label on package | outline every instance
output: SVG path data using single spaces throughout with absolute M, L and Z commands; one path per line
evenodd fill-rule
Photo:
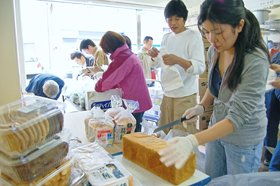
M 128 180 L 123 178 L 125 178 L 125 176 L 120 169 L 119 170 L 115 164 L 106 164 L 106 165 L 95 169 L 89 172 L 88 177 L 89 182 L 93 185 L 102 185 L 119 186 L 128 186 Z
M 111 130 L 98 130 L 97 133 L 97 138 L 101 141 L 105 143 L 106 143 L 107 146 L 111 146 L 112 145 L 114 141 L 113 136 L 113 131 L 114 133 L 113 129 Z

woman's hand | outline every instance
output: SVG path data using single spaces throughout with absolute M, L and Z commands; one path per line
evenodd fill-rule
M 186 129 L 188 125 L 188 123 L 189 123 L 193 122 L 197 120 L 197 115 L 198 117 L 199 116 L 203 115 L 204 111 L 204 107 L 201 105 L 195 105 L 197 106 L 187 109 L 183 115 L 184 118 L 185 116 L 187 120 L 188 119 L 194 116 L 196 116 L 196 117 L 193 118 L 189 120 L 185 121 L 183 121 L 183 125 Z
M 277 72 L 280 72 L 280 65 L 276 64 L 271 64 L 270 67 L 271 69 Z
M 197 148 L 199 144 L 195 136 L 193 135 L 189 135 L 185 137 L 176 137 L 172 139 L 168 142 L 166 143 L 170 146 L 169 147 L 160 151 L 159 152 L 160 157 L 161 155 L 160 161 L 166 165 L 168 167 L 174 164 L 175 164 L 176 169 L 181 169 L 187 161 L 188 160 L 192 150 L 195 148 Z
M 270 85 L 277 89 L 280 89 L 280 78 L 277 78 L 273 81 L 268 83 L 270 84 Z M 280 65 L 276 64 L 271 64 L 270 67 L 271 69 L 277 72 L 280 72 Z

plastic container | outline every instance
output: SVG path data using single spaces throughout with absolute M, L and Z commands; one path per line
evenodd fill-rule
M 5 153 L 10 156 L 15 158 L 27 154 L 41 144 L 62 130 L 63 126 L 64 118 L 63 114 L 65 107 L 65 103 L 52 100 L 35 96 L 31 96 L 6 105 L 0 107 L 0 151 Z
M 66 159 L 64 163 L 64 160 L 63 163 L 51 170 L 44 175 L 42 177 L 31 183 L 27 183 L 25 184 L 19 183 L 7 176 L 8 175 L 2 174 L 0 177 L 0 182 L 2 185 L 3 186 L 65 186 L 70 185 L 70 178 L 72 175 L 71 167 L 72 167 L 71 161 L 67 160 Z
M 72 170 L 70 180 L 68 185 L 71 186 L 86 186 L 88 185 L 88 181 L 86 177 L 86 174 L 80 169 L 76 168 L 72 168 Z
M 14 159 L 0 152 L 0 168 L 3 173 L 12 179 L 19 183 L 30 183 L 34 181 L 39 177 L 45 174 L 45 172 L 50 170 L 56 167 L 60 164 L 62 160 L 68 153 L 69 148 L 68 147 L 68 143 L 63 141 L 59 138 L 60 139 L 54 139 L 50 141 L 39 147 L 28 155 L 17 158 Z

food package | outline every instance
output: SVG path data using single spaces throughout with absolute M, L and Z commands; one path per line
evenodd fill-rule
M 99 142 L 105 145 L 103 146 L 112 146 L 112 145 L 114 141 L 114 124 L 113 122 L 106 119 L 94 119 L 96 118 L 89 120 L 88 126 L 89 140 L 92 142 L 96 140 L 101 141 Z
M 73 186 L 87 186 L 88 184 L 88 182 L 85 172 L 78 168 L 72 168 L 72 170 L 70 178 L 68 185 Z
M 66 155 L 68 154 L 68 143 L 58 138 L 59 139 L 54 139 L 46 143 L 45 143 L 29 154 L 25 156 L 20 157 L 16 158 L 12 158 L 3 153 L 0 153 L 0 166 L 1 172 L 9 177 L 19 183 L 30 183 L 34 181 L 41 176 L 46 172 L 58 166 Z
M 133 178 L 130 172 L 129 172 L 118 162 L 112 162 L 94 168 L 94 169 L 89 172 L 87 172 L 87 176 L 88 180 L 92 186 L 113 186 L 120 185 L 133 186 Z
M 116 124 L 114 130 L 115 135 L 114 138 L 114 143 L 122 143 L 122 139 L 123 135 L 132 133 L 135 131 L 136 125 L 136 120 L 133 115 L 132 115 L 128 109 L 127 109 L 120 112 L 113 118 L 116 120 L 114 120 Z
M 46 171 L 45 174 L 39 177 L 34 181 L 33 182 L 24 184 L 25 183 L 19 183 L 14 180 L 3 173 L 1 174 L 0 178 L 0 182 L 1 182 L 3 186 L 67 186 L 69 183 L 70 182 L 71 170 L 72 165 L 70 160 L 68 159 L 64 159 L 61 164 L 54 168 L 49 171 Z
M 105 164 L 103 163 L 108 163 L 113 161 L 110 154 L 96 142 L 92 143 L 90 143 L 76 148 L 74 149 L 70 152 L 70 156 L 74 161 L 74 166 L 77 168 L 79 168 L 86 172 L 90 171 L 94 168 L 98 166 Z
M 0 107 L 0 151 L 14 158 L 25 155 L 32 151 L 47 140 L 50 140 L 54 135 L 58 133 L 63 129 L 63 124 L 64 120 L 63 114 L 65 106 L 64 103 L 48 99 L 35 96 L 31 96 L 23 99 Z

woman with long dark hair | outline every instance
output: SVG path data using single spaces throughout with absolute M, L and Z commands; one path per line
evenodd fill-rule
M 183 116 L 187 118 L 204 114 L 204 108 L 213 103 L 214 109 L 208 129 L 194 135 L 183 137 L 174 138 L 170 143 L 171 147 L 160 152 L 162 162 L 169 166 L 175 164 L 175 168 L 180 168 L 188 159 L 190 151 L 199 145 L 206 143 L 206 149 L 205 172 L 213 178 L 227 174 L 234 174 L 254 172 L 258 172 L 260 165 L 263 147 L 263 141 L 266 134 L 266 126 L 267 122 L 264 96 L 269 66 L 269 53 L 262 38 L 259 24 L 255 16 L 250 11 L 245 8 L 243 0 L 206 0 L 202 3 L 200 14 L 198 18 L 198 25 L 201 32 L 212 45 L 208 51 L 209 76 L 208 84 L 208 88 L 201 102 L 195 107 L 188 109 Z

